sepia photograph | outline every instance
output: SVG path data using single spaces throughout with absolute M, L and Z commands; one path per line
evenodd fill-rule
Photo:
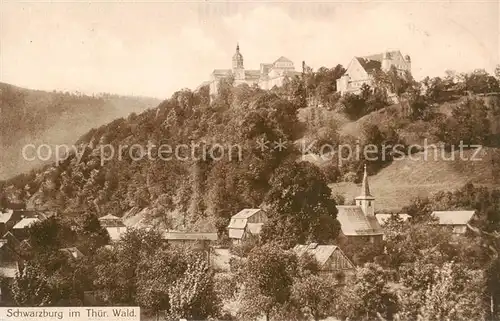
M 0 0 L 0 321 L 500 321 L 500 2 L 496 0 L 317 0 L 52 0 Z

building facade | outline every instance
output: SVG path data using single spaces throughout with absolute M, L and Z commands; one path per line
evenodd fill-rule
M 344 74 L 341 78 L 337 79 L 337 89 L 343 96 L 347 93 L 358 94 L 361 92 L 361 88 L 365 83 L 373 88 L 374 73 L 379 70 L 387 73 L 393 66 L 401 76 L 407 72 L 411 72 L 411 60 L 409 55 L 403 56 L 399 50 L 397 50 L 361 57 L 354 57 L 348 65 Z
M 216 69 L 211 73 L 209 82 L 208 82 L 210 89 L 210 95 L 213 99 L 218 93 L 219 82 L 223 79 L 227 79 L 232 78 L 234 81 L 233 85 L 247 84 L 250 86 L 256 86 L 266 90 L 273 88 L 275 86 L 279 87 L 282 86 L 286 78 L 302 74 L 299 72 L 295 71 L 294 63 L 289 59 L 283 56 L 279 58 L 272 63 L 260 63 L 260 69 L 245 69 L 243 56 L 240 51 L 239 45 L 236 46 L 236 51 L 232 58 L 232 69 Z

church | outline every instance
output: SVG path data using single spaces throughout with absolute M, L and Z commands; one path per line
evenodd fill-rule
M 262 89 L 269 90 L 275 86 L 279 87 L 283 85 L 285 78 L 293 77 L 302 73 L 296 71 L 293 62 L 289 59 L 283 56 L 280 57 L 272 63 L 260 63 L 260 69 L 245 69 L 243 55 L 241 54 L 239 44 L 237 44 L 235 53 L 232 58 L 232 69 L 216 69 L 211 73 L 209 82 L 210 91 L 210 95 L 212 98 L 218 94 L 218 86 L 221 79 L 232 77 L 234 78 L 234 86 L 237 86 L 241 84 L 248 84 L 250 87 L 256 85 Z
M 368 177 L 365 164 L 361 191 L 360 195 L 355 198 L 355 205 L 338 205 L 337 208 L 338 211 L 337 218 L 341 226 L 341 236 L 351 242 L 356 241 L 375 243 L 382 241 L 384 233 L 375 215 L 375 197 L 371 194 L 369 186 Z

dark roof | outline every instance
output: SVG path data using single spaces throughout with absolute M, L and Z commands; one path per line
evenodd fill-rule
M 355 57 L 361 65 L 366 72 L 371 72 L 375 70 L 377 70 L 381 68 L 381 62 L 376 60 L 371 60 L 367 58 L 359 57 Z

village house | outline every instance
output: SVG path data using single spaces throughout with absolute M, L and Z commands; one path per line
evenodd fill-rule
M 306 245 L 297 245 L 292 249 L 299 258 L 307 254 L 308 254 L 315 258 L 319 265 L 320 273 L 331 275 L 336 275 L 340 272 L 346 273 L 351 272 L 355 269 L 354 265 L 347 257 L 337 245 L 319 245 L 316 243 L 311 243 Z
M 7 211 L 0 211 L 0 235 L 2 235 L 11 230 L 22 218 L 22 211 L 10 209 L 5 210 Z
M 227 228 L 228 230 L 229 237 L 233 242 L 233 244 L 238 244 L 248 236 L 251 235 L 259 236 L 263 225 L 268 219 L 266 214 L 263 210 L 256 208 L 258 209 L 244 209 L 236 214 L 232 216 L 229 224 Z
M 34 211 L 20 211 L 20 215 L 21 219 L 12 227 L 12 232 L 17 239 L 22 240 L 26 239 L 28 236 L 28 229 L 34 224 L 42 221 L 48 218 L 44 214 Z
M 431 216 L 436 219 L 439 226 L 451 228 L 454 235 L 459 235 L 464 234 L 467 230 L 467 224 L 474 220 L 476 216 L 475 211 L 467 210 L 469 211 L 453 210 L 451 211 L 436 211 L 432 212 Z
M 127 228 L 123 222 L 119 217 L 109 214 L 99 218 L 99 221 L 102 227 L 104 227 L 107 231 L 109 235 L 112 242 L 114 242 L 118 241 L 127 230 Z
M 358 94 L 361 92 L 361 87 L 365 84 L 373 88 L 374 84 L 374 73 L 379 70 L 387 73 L 391 68 L 395 68 L 399 75 L 403 75 L 407 72 L 411 72 L 411 60 L 409 55 L 403 56 L 399 50 L 394 51 L 387 51 L 383 53 L 360 57 L 354 57 L 348 65 L 344 74 L 341 78 L 337 79 L 337 91 L 344 95 L 347 93 Z
M 236 51 L 232 58 L 232 69 L 215 69 L 210 76 L 210 80 L 202 84 L 203 85 L 209 84 L 211 98 L 215 97 L 218 93 L 219 82 L 223 79 L 234 78 L 234 86 L 241 84 L 247 84 L 250 86 L 257 86 L 262 89 L 270 89 L 275 86 L 279 87 L 284 84 L 285 79 L 298 75 L 302 73 L 295 71 L 294 63 L 289 59 L 283 56 L 280 57 L 272 63 L 260 63 L 260 69 L 250 70 L 244 68 L 243 60 L 243 56 L 240 52 L 239 44 L 236 47 Z
M 382 241 L 383 237 L 383 231 L 374 213 L 375 202 L 375 198 L 371 195 L 369 186 L 367 173 L 365 164 L 361 193 L 359 196 L 355 198 L 355 205 L 341 205 L 337 206 L 337 219 L 340 223 L 341 227 L 341 233 L 340 237 L 350 242 L 360 242 L 358 241 L 374 243 Z

